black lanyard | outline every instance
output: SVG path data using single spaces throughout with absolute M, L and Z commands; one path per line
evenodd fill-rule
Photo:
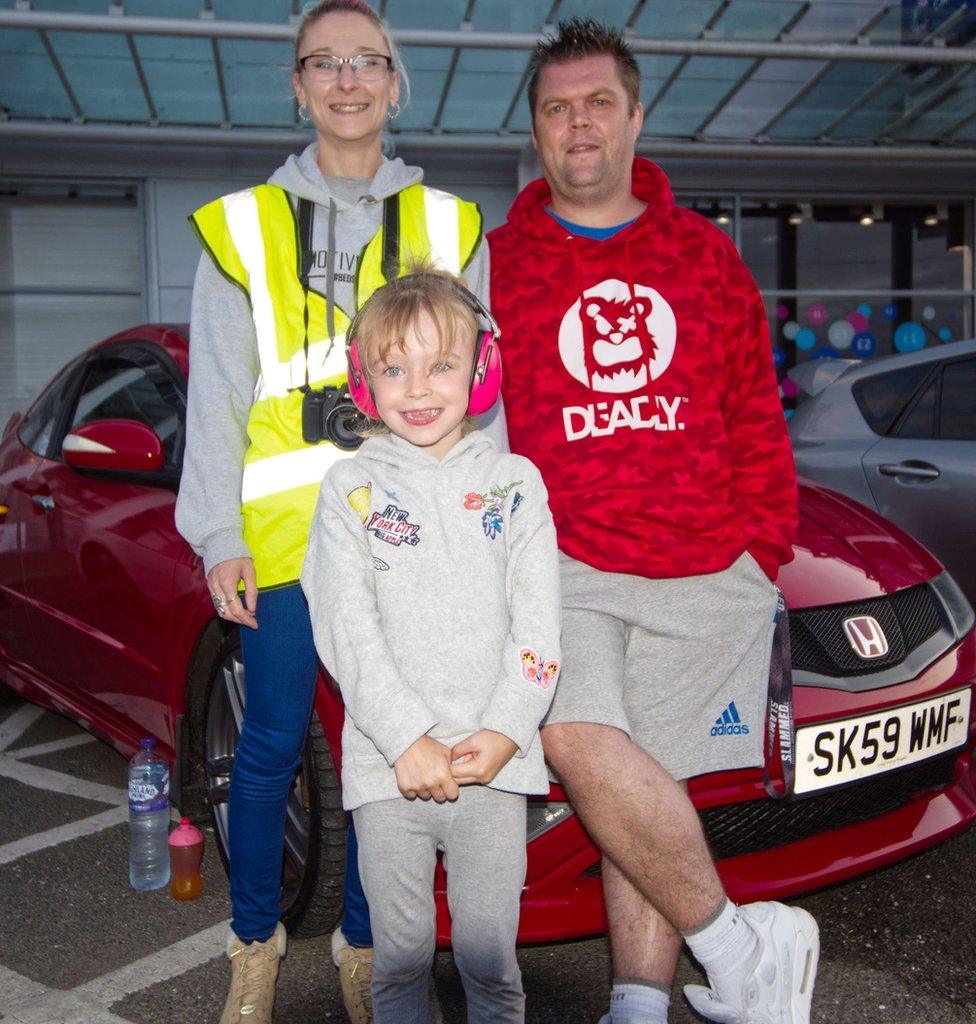
M 309 279 L 314 257 L 312 245 L 312 235 L 314 223 L 314 204 L 306 198 L 298 198 L 298 233 L 299 237 L 298 274 L 303 290 L 304 297 L 303 314 L 303 346 L 305 369 L 305 381 L 301 389 L 305 394 L 311 391 L 308 366 L 309 346 Z
M 764 774 L 764 784 L 767 794 L 774 799 L 783 799 L 791 795 L 794 787 L 795 765 L 794 724 L 791 658 L 789 628 L 789 615 L 782 593 L 777 590 L 777 602 L 768 685 L 766 755 Z M 778 737 L 778 749 L 782 779 L 782 790 L 778 790 L 772 780 L 769 769 L 770 763 L 777 751 L 777 733 Z

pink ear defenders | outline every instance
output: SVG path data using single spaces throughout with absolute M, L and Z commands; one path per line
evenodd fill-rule
M 474 294 L 455 281 L 454 286 L 475 314 L 487 322 L 490 329 L 479 329 L 476 339 L 467 413 L 476 416 L 488 411 L 498 398 L 502 377 L 502 365 L 499 345 L 500 329 L 489 311 Z M 347 344 L 348 382 L 349 394 L 357 408 L 367 417 L 378 419 L 378 412 L 368 384 L 368 380 L 360 360 L 358 346 L 355 342 L 355 333 L 362 310 L 360 310 L 350 327 Z

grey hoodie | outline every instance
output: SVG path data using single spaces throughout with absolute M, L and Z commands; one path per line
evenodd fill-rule
M 504 733 L 519 749 L 490 785 L 500 790 L 532 794 L 547 794 L 549 785 L 537 728 L 550 704 L 559 671 L 560 601 L 556 538 L 545 489 L 535 465 L 520 456 L 498 453 L 485 433 L 477 431 L 462 439 L 442 460 L 392 434 L 368 439 L 354 458 L 333 465 L 323 480 L 301 579 L 308 600 L 318 655 L 341 688 L 347 712 L 343 735 L 343 804 L 350 810 L 365 803 L 399 797 L 392 764 L 424 733 L 450 746 L 482 728 Z
M 244 457 L 247 445 L 246 426 L 260 371 L 254 326 L 247 298 L 219 272 L 206 252 L 198 264 L 192 300 L 187 440 L 176 514 L 177 529 L 203 559 L 205 571 L 225 559 L 251 555 L 242 537 L 241 490 Z M 311 199 L 316 205 L 313 227 L 314 258 L 310 286 L 323 294 L 332 294 L 337 305 L 348 314 L 353 314 L 353 289 L 359 254 L 381 224 L 383 199 L 422 179 L 422 169 L 384 158 L 371 182 L 348 179 L 325 179 L 319 170 L 314 143 L 298 156 L 291 155 L 269 180 L 296 197 Z M 482 240 L 464 274 L 469 286 L 487 305 L 489 289 L 488 248 Z M 500 447 L 508 450 L 504 416 L 500 400 L 481 423 Z M 327 273 L 330 262 L 333 270 L 331 287 Z

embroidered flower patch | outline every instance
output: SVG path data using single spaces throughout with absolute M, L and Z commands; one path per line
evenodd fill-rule
M 464 507 L 469 510 L 476 511 L 483 511 L 482 520 L 482 527 L 485 534 L 489 539 L 493 539 L 503 531 L 503 510 L 504 502 L 509 492 L 514 488 L 520 485 L 523 481 L 515 481 L 503 487 L 493 486 L 487 494 L 479 494 L 475 492 L 469 492 L 464 498 Z M 513 504 L 513 512 L 522 495 L 516 493 L 516 500 Z

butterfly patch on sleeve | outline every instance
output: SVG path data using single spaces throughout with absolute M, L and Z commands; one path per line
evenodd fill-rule
M 557 660 L 544 661 L 540 655 L 532 648 L 524 647 L 519 652 L 519 656 L 523 677 L 543 689 L 547 689 L 554 684 L 558 676 L 560 666 Z

